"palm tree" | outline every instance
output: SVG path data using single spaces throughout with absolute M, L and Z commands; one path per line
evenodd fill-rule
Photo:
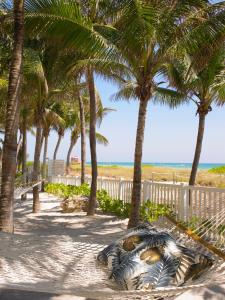
M 57 155 L 59 148 L 60 145 L 63 137 L 64 136 L 65 128 L 61 127 L 60 127 L 58 128 L 57 129 L 58 138 L 54 151 L 53 156 L 53 160 L 55 161 L 57 157 Z
M 199 0 L 193 1 L 174 1 L 170 0 L 160 1 L 154 0 L 150 1 L 132 0 L 116 1 L 116 8 L 111 16 L 107 15 L 114 26 L 105 26 L 106 22 L 102 22 L 104 14 L 99 13 L 100 2 L 104 4 L 108 1 L 101 1 L 81 2 L 82 9 L 92 22 L 86 22 L 86 18 L 81 18 L 80 10 L 73 1 L 42 1 L 40 6 L 35 4 L 30 0 L 28 7 L 33 15 L 29 17 L 31 28 L 36 30 L 45 27 L 45 34 L 53 33 L 58 39 L 63 38 L 64 45 L 71 47 L 75 46 L 86 55 L 86 61 L 89 83 L 89 89 L 94 103 L 93 72 L 97 70 L 102 73 L 106 70 L 111 79 L 118 81 L 122 88 L 115 98 L 137 98 L 140 102 L 135 151 L 133 185 L 131 210 L 129 227 L 137 225 L 139 218 L 139 210 L 141 198 L 141 169 L 142 153 L 147 105 L 149 100 L 153 100 L 156 92 L 167 94 L 172 98 L 176 97 L 173 91 L 166 91 L 157 84 L 157 77 L 161 72 L 164 64 L 180 50 L 187 48 L 197 51 L 202 45 L 206 46 L 214 40 L 218 41 L 222 39 L 224 30 L 224 4 L 211 5 L 206 1 Z M 88 39 L 88 46 L 93 41 L 93 47 L 88 51 L 83 39 L 85 35 L 88 36 L 90 28 L 92 32 L 92 39 Z M 79 25 L 79 37 L 75 38 L 74 34 L 78 32 Z M 83 28 L 84 23 L 86 26 L 86 30 L 84 35 Z M 91 213 L 93 213 L 93 207 L 94 201 L 91 201 L 92 205 Z M 113 8 L 111 0 L 108 7 Z M 33 17 L 37 22 L 30 22 Z M 93 152 L 94 164 L 95 162 L 95 153 Z M 95 121 L 94 115 L 92 121 L 93 125 Z M 97 22 L 100 14 L 101 21 Z M 170 105 L 174 105 L 173 99 Z M 41 15 L 36 12 L 41 12 Z
M 85 85 L 80 84 L 75 88 L 77 93 L 75 93 L 78 98 L 78 102 L 82 101 L 83 107 L 83 119 L 81 123 L 81 114 L 80 107 L 78 108 L 77 102 L 75 100 L 73 108 L 70 112 L 70 120 L 67 121 L 67 126 L 72 127 L 71 134 L 71 140 L 67 155 L 66 166 L 66 171 L 68 175 L 70 171 L 70 157 L 73 149 L 76 144 L 79 137 L 81 136 L 84 127 L 84 141 L 87 133 L 90 137 L 90 129 L 87 129 L 88 125 L 90 122 L 90 115 L 87 91 L 86 90 Z M 102 121 L 105 116 L 109 113 L 114 110 L 107 107 L 103 107 L 102 104 L 101 99 L 98 93 L 95 88 L 95 92 L 97 100 L 96 115 L 97 125 L 100 127 Z M 96 138 L 97 143 L 107 145 L 108 143 L 107 139 L 99 133 L 95 132 Z M 85 144 L 81 145 L 81 152 L 86 153 Z M 81 168 L 81 175 L 83 172 L 83 176 L 85 176 L 85 168 Z M 85 165 L 85 156 L 83 156 L 84 161 L 81 163 Z M 80 124 L 83 122 L 85 124 Z M 83 150 L 82 148 L 83 145 Z M 80 106 L 80 102 L 79 105 Z
M 2 181 L 1 185 L 0 208 L 0 230 L 13 233 L 13 207 L 14 187 L 16 168 L 16 153 L 17 133 L 18 125 L 19 103 L 22 61 L 23 43 L 24 35 L 24 0 L 14 0 L 14 45 L 11 59 L 11 63 L 9 73 L 9 79 L 7 103 L 5 133 L 2 162 Z
M 223 105 L 225 101 L 225 83 L 224 79 L 225 61 L 224 49 L 222 45 L 221 49 L 216 49 L 209 59 L 203 65 L 192 60 L 183 58 L 182 61 L 178 61 L 168 67 L 167 72 L 168 78 L 174 88 L 186 95 L 187 98 L 195 104 L 197 108 L 196 115 L 198 115 L 199 120 L 198 125 L 198 131 L 194 157 L 189 181 L 189 185 L 194 185 L 196 180 L 197 172 L 200 159 L 204 134 L 206 117 L 211 110 L 212 112 L 212 104 L 219 105 Z
M 65 122 L 64 120 L 60 115 L 59 107 L 58 103 L 54 103 L 47 107 L 46 107 L 44 111 L 43 122 L 42 126 L 43 128 L 42 136 L 44 140 L 43 162 L 42 165 L 42 178 L 46 180 L 47 172 L 46 174 L 47 168 L 46 161 L 47 157 L 48 145 L 48 140 L 50 132 L 52 128 L 64 128 L 65 126 Z
M 141 188 L 142 184 L 141 180 L 142 176 L 141 167 L 145 125 L 148 102 L 153 99 L 158 94 L 170 96 L 170 105 L 174 106 L 177 102 L 177 95 L 165 88 L 160 87 L 156 79 L 162 68 L 164 63 L 169 60 L 169 55 L 168 51 L 175 41 L 173 36 L 177 26 L 174 19 L 177 15 L 180 9 L 180 3 L 175 3 L 173 8 L 166 10 L 162 3 L 157 1 L 150 1 L 148 5 L 140 1 L 129 1 L 122 12 L 121 17 L 114 25 L 114 28 L 106 33 L 117 46 L 122 55 L 122 59 L 116 63 L 112 64 L 117 71 L 115 74 L 112 74 L 112 78 L 120 82 L 121 88 L 119 92 L 113 96 L 117 99 L 130 99 L 135 98 L 139 100 L 139 108 L 135 147 L 134 164 L 133 184 L 131 204 L 131 212 L 128 227 L 135 227 L 139 221 L 139 211 L 141 200 Z M 98 64 L 100 69 L 101 62 L 94 62 Z
M 79 4 L 71 0 L 67 1 L 50 0 L 39 3 L 32 0 L 28 0 L 26 8 L 29 13 L 27 16 L 27 20 L 30 31 L 40 32 L 43 28 L 43 24 L 48 24 L 43 32 L 52 38 L 62 39 L 62 46 L 74 48 L 82 53 L 86 58 L 99 56 L 105 56 L 110 54 L 111 49 L 104 38 L 94 29 L 93 24 L 99 21 L 102 22 L 105 16 L 109 17 L 110 16 L 104 13 L 107 7 L 113 8 L 112 4 L 107 1 L 79 1 Z M 86 75 L 90 99 L 90 141 L 92 168 L 92 175 L 91 192 L 88 210 L 89 215 L 94 214 L 96 203 L 97 179 L 97 166 L 96 143 L 95 137 L 96 119 L 96 97 L 94 89 L 94 75 L 92 67 L 86 65 Z
M 78 96 L 79 107 L 80 119 L 80 123 L 81 141 L 81 184 L 84 184 L 85 182 L 86 164 L 86 140 L 85 123 L 85 112 L 84 103 L 82 98 L 79 93 Z
M 47 81 L 43 67 L 40 57 L 36 51 L 30 49 L 25 53 L 24 76 L 26 81 L 33 90 L 33 95 L 30 99 L 32 102 L 33 111 L 34 119 L 33 121 L 36 128 L 36 137 L 34 157 L 33 172 L 33 178 L 32 178 L 35 182 L 39 180 L 40 172 L 40 157 L 42 145 L 42 129 L 44 110 L 49 94 L 48 85 Z M 33 211 L 34 213 L 38 212 L 40 207 L 38 186 L 33 187 Z

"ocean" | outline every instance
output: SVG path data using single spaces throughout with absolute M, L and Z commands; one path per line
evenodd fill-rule
M 143 165 L 155 166 L 160 167 L 164 167 L 180 169 L 190 169 L 192 165 L 191 163 L 153 163 L 143 162 Z M 133 162 L 98 162 L 98 165 L 101 166 L 116 166 L 129 167 L 133 167 Z M 199 165 L 199 169 L 201 169 L 205 170 L 217 167 L 224 166 L 225 164 L 225 163 L 200 163 Z M 89 163 L 90 165 L 90 162 Z

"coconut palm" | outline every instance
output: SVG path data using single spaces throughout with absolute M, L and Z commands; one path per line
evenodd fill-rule
M 174 91 L 169 91 L 157 84 L 157 77 L 161 72 L 165 63 L 180 50 L 186 48 L 196 51 L 203 46 L 207 47 L 207 43 L 221 40 L 223 36 L 225 20 L 223 7 L 224 3 L 210 6 L 208 1 L 197 0 L 177 1 L 168 0 L 162 1 L 154 0 L 150 1 L 132 0 L 116 1 L 120 10 L 118 14 L 113 14 L 109 19 L 113 21 L 113 26 L 105 26 L 102 18 L 98 23 L 100 2 L 106 4 L 107 1 L 83 1 L 81 5 L 84 13 L 90 17 L 88 23 L 85 17 L 81 18 L 80 10 L 73 1 L 43 1 L 37 4 L 30 0 L 28 8 L 34 16 L 29 15 L 29 25 L 33 29 L 45 28 L 44 33 L 53 33 L 59 39 L 63 37 L 63 44 L 72 47 L 76 46 L 87 55 L 86 59 L 87 73 L 91 103 L 95 102 L 93 69 L 102 73 L 107 70 L 107 76 L 120 83 L 121 89 L 116 98 L 130 99 L 135 98 L 140 101 L 135 150 L 132 203 L 129 227 L 135 226 L 138 222 L 141 196 L 141 169 L 142 153 L 147 105 L 149 100 L 153 100 L 156 93 L 161 93 L 160 99 L 169 98 L 170 105 L 174 106 L 178 102 Z M 90 205 L 87 213 L 92 214 L 94 210 L 96 185 L 94 180 L 93 182 Z M 90 28 L 92 32 L 92 39 L 88 39 L 88 45 L 93 41 L 93 46 L 89 52 L 83 42 L 84 35 L 88 36 Z M 93 177 L 97 177 L 96 164 L 95 142 L 92 146 L 93 152 Z M 92 106 L 91 133 L 93 139 L 95 118 L 93 105 Z M 115 1 L 108 1 L 110 9 Z M 78 32 L 79 25 L 79 35 L 76 39 L 74 34 Z M 84 23 L 87 30 L 83 33 Z M 84 46 L 84 52 L 79 46 Z M 36 22 L 31 22 L 32 17 Z M 111 75 L 109 70 L 111 67 Z
M 46 161 L 47 157 L 48 145 L 48 140 L 50 132 L 53 127 L 61 127 L 59 128 L 65 127 L 65 122 L 58 112 L 58 107 L 56 103 L 53 103 L 50 107 L 46 107 L 44 112 L 43 121 L 43 125 L 42 123 L 43 130 L 42 134 L 44 141 L 43 159 L 42 168 L 42 175 L 43 179 L 46 179 L 47 173 L 46 175 L 47 168 Z
M 181 95 L 176 95 L 175 91 L 162 87 L 158 82 L 157 77 L 160 73 L 163 66 L 169 59 L 171 49 L 176 40 L 174 36 L 179 24 L 175 22 L 178 14 L 182 15 L 184 22 L 196 4 L 186 2 L 183 7 L 177 2 L 170 9 L 162 5 L 161 1 L 149 1 L 147 6 L 143 1 L 129 1 L 122 11 L 120 19 L 114 24 L 114 28 L 104 33 L 105 28 L 98 28 L 102 33 L 111 38 L 113 43 L 117 46 L 123 56 L 116 64 L 112 62 L 112 65 L 117 72 L 112 73 L 112 78 L 120 83 L 121 88 L 118 93 L 113 97 L 116 99 L 139 99 L 139 104 L 138 123 L 137 127 L 134 160 L 133 191 L 132 189 L 131 212 L 128 227 L 133 227 L 137 225 L 139 220 L 139 209 L 141 201 L 141 167 L 145 125 L 148 102 L 157 98 L 164 101 L 166 98 L 169 105 L 173 107 L 177 105 L 182 98 Z M 100 68 L 102 62 L 95 60 L 95 64 Z
M 31 50 L 26 53 L 27 56 L 25 61 L 24 72 L 24 76 L 26 80 L 29 84 L 33 91 L 33 96 L 31 99 L 33 102 L 33 106 L 34 122 L 36 129 L 36 137 L 34 157 L 33 172 L 33 181 L 38 181 L 40 174 L 40 157 L 42 145 L 42 129 L 44 109 L 43 105 L 45 105 L 49 94 L 48 88 L 48 84 L 46 78 L 42 63 L 39 56 L 37 52 Z M 38 186 L 33 188 L 33 212 L 35 213 L 39 211 L 40 207 Z
M 172 86 L 186 95 L 186 97 L 195 104 L 197 108 L 196 113 L 199 119 L 198 126 L 198 132 L 194 156 L 191 173 L 189 181 L 189 185 L 194 185 L 196 180 L 197 172 L 200 159 L 204 134 L 206 117 L 211 110 L 212 112 L 212 105 L 223 105 L 225 102 L 225 83 L 224 78 L 225 62 L 225 58 L 223 46 L 222 45 L 221 49 L 217 49 L 211 56 L 208 61 L 204 66 L 200 65 L 200 61 L 196 64 L 193 60 L 184 58 L 168 66 L 167 71 L 168 78 Z
M 59 123 L 55 126 L 53 126 L 53 129 L 57 132 L 58 136 L 58 139 L 55 147 L 53 156 L 53 160 L 56 160 L 59 147 L 63 137 L 68 124 L 68 120 L 70 105 L 71 104 L 67 103 L 61 102 L 63 103 L 57 103 L 58 106 L 57 111 L 57 112 L 62 119 L 64 121 Z
M 83 117 L 85 122 L 81 127 L 80 111 L 78 107 L 77 102 L 74 102 L 74 109 L 70 117 L 71 118 L 70 122 L 72 126 L 71 135 L 71 140 L 67 155 L 66 166 L 66 170 L 68 175 L 70 171 L 70 157 L 73 149 L 76 144 L 78 139 L 81 135 L 82 129 L 84 125 L 84 127 L 85 131 L 84 136 L 85 139 L 87 133 L 90 137 L 90 134 L 89 129 L 87 129 L 89 123 L 90 117 L 88 98 L 88 97 L 86 92 L 84 88 L 79 94 L 80 100 L 84 105 L 83 110 L 84 108 L 84 115 Z M 102 106 L 101 100 L 97 91 L 95 91 L 98 100 L 97 101 L 96 115 L 98 126 L 100 127 L 102 121 L 105 116 L 113 110 L 109 108 L 105 107 Z M 105 145 L 109 144 L 108 143 L 107 139 L 99 133 L 95 131 L 96 139 L 97 143 Z M 85 170 L 84 168 L 80 171 L 82 172 L 84 177 L 85 177 Z M 80 151 L 86 152 L 86 151 L 85 147 Z M 85 161 L 83 161 L 82 164 L 85 164 Z
M 43 23 L 45 28 L 44 33 L 53 38 L 61 39 L 62 46 L 71 47 L 81 52 L 86 58 L 100 56 L 107 56 L 112 53 L 111 49 L 108 45 L 106 39 L 101 36 L 94 28 L 94 24 L 98 22 L 103 23 L 104 19 L 112 20 L 118 9 L 121 5 L 112 5 L 113 1 L 81 1 L 75 2 L 71 0 L 67 1 L 62 1 L 54 0 L 37 2 L 32 0 L 28 0 L 26 7 L 28 13 L 27 16 L 27 24 L 28 22 L 30 32 L 41 32 L 43 28 Z M 90 102 L 90 145 L 91 151 L 92 173 L 91 194 L 88 209 L 88 215 L 94 214 L 96 203 L 97 181 L 97 162 L 95 133 L 96 123 L 96 97 L 94 87 L 94 70 L 87 63 L 86 68 L 86 77 L 88 86 Z M 109 14 L 110 9 L 112 13 Z
M 2 163 L 2 181 L 1 185 L 0 208 L 0 230 L 2 231 L 13 232 L 13 203 L 14 187 L 16 168 L 16 153 L 17 133 L 18 125 L 19 103 L 20 86 L 21 80 L 22 56 L 23 47 L 24 27 L 24 0 L 16 0 L 14 3 L 14 45 L 12 53 L 11 62 L 9 73 L 8 95 L 7 100 L 6 120 L 5 127 L 5 132 L 3 152 Z

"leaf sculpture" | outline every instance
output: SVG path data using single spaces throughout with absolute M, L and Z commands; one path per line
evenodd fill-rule
M 123 237 L 117 240 L 101 251 L 97 258 L 99 262 L 107 265 L 111 272 L 110 278 L 115 280 L 120 287 L 129 290 L 138 290 L 151 289 L 169 286 L 180 286 L 189 280 L 193 280 L 197 278 L 207 269 L 212 266 L 213 262 L 207 255 L 200 254 L 193 250 L 179 245 L 171 235 L 164 231 L 158 231 L 149 224 L 143 224 L 131 230 Z

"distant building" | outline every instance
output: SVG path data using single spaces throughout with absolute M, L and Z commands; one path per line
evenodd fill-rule
M 72 157 L 71 158 L 71 163 L 80 163 L 80 161 L 78 157 L 76 156 Z

